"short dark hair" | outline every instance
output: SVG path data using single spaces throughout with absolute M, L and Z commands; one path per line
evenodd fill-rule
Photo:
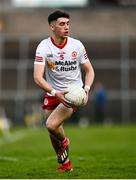
M 48 16 L 48 23 L 50 24 L 52 21 L 57 20 L 57 19 L 62 17 L 67 18 L 68 18 L 69 20 L 70 16 L 68 13 L 61 11 L 57 10 L 59 11 L 56 11 L 52 13 Z

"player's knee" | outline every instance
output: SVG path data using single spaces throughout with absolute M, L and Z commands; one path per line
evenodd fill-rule
M 48 130 L 48 131 L 52 132 L 56 130 L 56 128 L 54 124 L 47 121 L 46 123 L 46 127 Z

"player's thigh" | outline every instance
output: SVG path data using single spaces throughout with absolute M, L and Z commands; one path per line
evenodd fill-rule
M 53 111 L 54 110 L 49 110 L 45 109 L 44 112 L 44 118 L 47 119 Z
M 71 108 L 69 108 L 65 107 L 62 103 L 58 105 L 52 112 L 49 116 L 47 120 L 47 124 L 49 124 L 54 127 L 56 128 L 63 124 L 63 122 L 69 118 L 73 113 L 73 109 Z

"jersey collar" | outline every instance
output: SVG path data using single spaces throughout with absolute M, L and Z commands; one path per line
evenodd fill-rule
M 50 37 L 51 41 L 57 48 L 62 49 L 64 48 L 67 43 L 68 39 L 67 37 L 63 44 L 59 45 L 55 43 L 54 39 L 51 37 L 51 39 Z

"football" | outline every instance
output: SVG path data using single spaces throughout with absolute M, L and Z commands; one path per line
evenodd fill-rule
M 69 86 L 67 90 L 69 92 L 65 94 L 66 101 L 67 99 L 72 105 L 77 107 L 78 106 L 82 106 L 83 104 L 84 99 L 86 98 L 86 94 L 84 90 L 81 86 L 77 85 L 73 85 Z

